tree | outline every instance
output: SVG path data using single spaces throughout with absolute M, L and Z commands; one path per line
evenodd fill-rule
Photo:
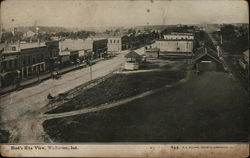
M 12 32 L 4 32 L 2 35 L 1 41 L 2 43 L 5 42 L 11 42 L 13 40 L 13 36 Z
M 235 38 L 236 37 L 235 28 L 233 25 L 223 25 L 225 26 L 221 27 L 221 33 L 223 37 L 224 40 L 230 40 Z

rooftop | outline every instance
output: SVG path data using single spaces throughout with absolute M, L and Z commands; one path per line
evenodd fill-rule
M 221 63 L 221 61 L 217 55 L 217 52 L 207 46 L 204 46 L 200 48 L 195 52 L 194 61 L 195 62 L 201 58 L 206 55 L 212 58 L 216 61 L 220 63 Z
M 24 49 L 37 48 L 46 46 L 45 42 L 41 42 L 41 43 L 36 42 L 34 43 L 21 43 L 20 45 L 20 49 Z M 18 47 L 18 44 L 17 45 Z
M 249 49 L 245 51 L 244 50 L 243 54 L 248 57 L 249 57 Z
M 126 58 L 140 58 L 141 56 L 137 53 L 135 51 L 131 50 L 128 54 L 125 55 Z
M 159 40 L 155 40 L 158 41 L 193 41 L 193 39 L 157 39 Z
M 161 49 L 157 48 L 150 48 L 146 49 L 146 51 L 159 51 Z

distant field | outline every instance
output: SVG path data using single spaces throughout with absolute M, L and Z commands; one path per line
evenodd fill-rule
M 43 123 L 46 132 L 50 135 L 51 139 L 56 142 L 184 142 L 197 142 L 201 141 L 210 142 L 214 141 L 219 142 L 245 142 L 249 141 L 249 134 L 248 130 L 249 120 L 249 109 L 248 94 L 226 73 L 211 72 L 202 74 L 198 76 L 194 76 L 187 82 L 140 99 L 135 100 L 120 106 L 96 112 L 75 116 L 57 119 L 48 120 Z
M 59 113 L 64 112 L 81 109 L 87 107 L 91 107 L 101 105 L 99 104 L 110 103 L 122 99 L 142 93 L 146 91 L 161 87 L 167 84 L 171 84 L 180 80 L 185 77 L 186 73 L 184 70 L 180 71 L 174 70 L 176 71 L 168 71 L 169 66 L 165 66 L 161 72 L 157 71 L 140 73 L 126 74 L 115 74 L 111 77 L 102 82 L 94 87 L 83 91 L 77 96 L 70 101 L 57 108 L 52 110 L 46 113 Z

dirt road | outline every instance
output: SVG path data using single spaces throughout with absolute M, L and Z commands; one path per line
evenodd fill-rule
M 66 92 L 91 80 L 90 72 L 90 68 L 87 67 L 82 69 L 70 72 L 63 75 L 61 79 L 57 80 L 50 79 L 32 87 L 26 88 L 22 90 L 13 92 L 7 95 L 0 97 L 0 122 L 1 128 L 6 130 L 10 132 L 10 138 L 9 142 L 16 143 L 28 143 L 47 142 L 51 142 L 51 141 L 44 131 L 42 125 L 43 121 L 50 118 L 49 116 L 44 117 L 43 113 L 46 111 L 46 105 L 48 105 L 49 101 L 47 98 L 47 94 L 57 95 Z M 92 80 L 109 74 L 120 67 L 125 61 L 124 55 L 128 52 L 127 50 L 121 52 L 115 57 L 108 60 L 101 61 L 96 64 L 92 66 Z M 135 51 L 142 53 L 144 48 L 140 48 Z
M 41 114 L 41 109 L 48 104 L 49 100 L 48 101 L 47 96 L 50 92 L 54 95 L 65 92 L 78 86 L 89 81 L 90 81 L 90 69 L 91 68 L 87 67 L 82 69 L 74 71 L 68 73 L 63 75 L 61 79 L 55 80 L 50 79 L 32 87 L 26 88 L 22 90 L 13 92 L 7 95 L 0 97 L 0 115 L 1 127 L 9 131 L 11 135 L 10 142 L 42 142 L 44 138 L 36 136 L 44 132 L 43 131 L 42 127 L 37 119 Z M 115 70 L 119 68 L 121 64 L 125 62 L 124 54 L 128 51 L 123 51 L 117 56 L 111 59 L 98 62 L 98 63 L 92 66 L 92 78 L 95 79 L 106 75 Z

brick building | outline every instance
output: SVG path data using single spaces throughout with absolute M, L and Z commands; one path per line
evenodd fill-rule
M 28 79 L 35 77 L 37 77 L 43 73 L 47 72 L 53 65 L 53 64 L 58 57 L 58 43 L 57 41 L 53 41 L 51 42 L 47 42 L 25 43 L 11 44 L 7 44 L 3 46 L 3 51 L 1 54 L 1 67 L 0 71 L 1 81 L 1 87 L 6 86 L 18 84 L 19 82 L 23 80 Z

